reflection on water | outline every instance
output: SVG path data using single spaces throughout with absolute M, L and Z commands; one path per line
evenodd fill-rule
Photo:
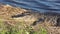
M 60 10 L 60 0 L 0 0 L 0 2 L 8 4 L 15 6 L 17 6 L 27 9 L 29 9 L 42 12 L 50 11 L 57 12 L 57 10 L 59 14 Z

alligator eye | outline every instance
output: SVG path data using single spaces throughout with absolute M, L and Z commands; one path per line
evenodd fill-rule
M 56 26 L 60 26 L 60 18 L 58 18 L 57 21 Z

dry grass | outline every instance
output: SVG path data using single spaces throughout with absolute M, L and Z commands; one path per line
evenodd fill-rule
M 31 12 L 29 10 L 21 9 L 23 8 L 13 7 L 9 5 L 4 5 L 0 4 L 0 34 L 60 34 L 59 31 L 60 31 L 60 27 L 58 27 L 54 28 L 56 23 L 54 21 L 57 19 L 54 19 L 58 17 L 54 16 L 49 15 L 51 16 L 47 15 L 41 14 L 34 12 L 33 12 L 26 16 L 18 18 L 12 18 L 12 16 L 13 16 L 27 12 Z M 43 23 L 42 21 L 40 22 L 39 20 L 38 24 L 34 25 L 36 26 L 31 26 L 31 24 L 32 24 L 36 21 L 37 22 L 39 18 L 40 20 L 40 18 L 44 19 Z

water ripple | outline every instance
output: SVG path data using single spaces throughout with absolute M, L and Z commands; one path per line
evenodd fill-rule
M 58 12 L 56 11 L 60 12 L 60 0 L 0 0 L 0 2 L 8 4 L 15 6 L 21 7 L 27 9 L 29 9 L 42 12 L 51 11 Z

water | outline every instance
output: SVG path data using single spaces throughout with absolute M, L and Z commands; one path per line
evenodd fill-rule
M 51 12 L 55 12 L 60 13 L 60 0 L 0 0 L 1 3 L 9 4 L 9 5 L 21 7 L 26 9 L 30 9 L 36 11 L 42 12 L 46 12 L 50 11 Z

